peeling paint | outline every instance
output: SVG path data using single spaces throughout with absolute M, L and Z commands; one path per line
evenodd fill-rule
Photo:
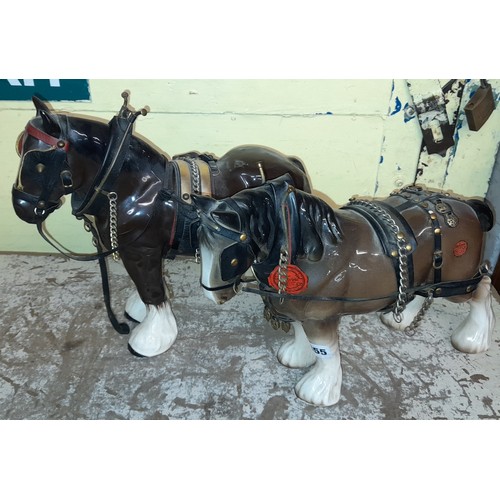
M 389 114 L 393 115 L 396 114 L 401 110 L 402 106 L 400 99 L 396 96 L 395 101 L 395 105 L 394 110 Z
M 409 105 L 409 103 L 406 103 L 403 109 L 404 113 L 404 122 L 406 123 L 411 120 L 415 118 L 416 116 L 415 110 L 413 106 Z

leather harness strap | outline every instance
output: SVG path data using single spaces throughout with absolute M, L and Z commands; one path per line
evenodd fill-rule
M 174 186 L 164 186 L 157 199 L 165 201 L 171 199 L 175 200 L 175 214 L 169 244 L 174 253 L 191 253 L 198 247 L 197 239 L 198 217 L 192 204 L 191 194 L 212 195 L 211 182 L 211 168 L 208 162 L 199 158 L 183 157 L 177 157 L 169 162 L 169 166 L 173 169 L 175 176 Z
M 191 204 L 191 194 L 199 194 L 208 196 L 212 195 L 210 170 L 209 166 L 204 160 L 193 158 L 178 158 L 172 161 L 172 163 L 178 174 L 180 192 L 178 194 L 184 202 Z
M 67 152 L 69 148 L 69 142 L 52 136 L 35 127 L 30 121 L 26 127 L 26 133 L 31 136 L 43 142 L 48 145 L 62 149 Z

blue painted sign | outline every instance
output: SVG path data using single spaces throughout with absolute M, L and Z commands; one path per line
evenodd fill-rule
M 30 100 L 34 94 L 43 100 L 50 101 L 90 101 L 90 95 L 88 80 L 82 79 L 0 79 L 0 100 L 16 101 Z

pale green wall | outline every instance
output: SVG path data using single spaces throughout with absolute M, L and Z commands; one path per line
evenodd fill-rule
M 413 181 L 420 151 L 421 135 L 417 120 L 404 121 L 402 112 L 395 112 L 396 97 L 404 104 L 411 101 L 405 80 L 100 80 L 90 80 L 91 103 L 53 102 L 54 108 L 109 120 L 121 106 L 121 92 L 125 89 L 131 90 L 131 104 L 137 108 L 148 105 L 152 112 L 136 121 L 136 131 L 171 155 L 193 150 L 208 151 L 220 156 L 236 145 L 253 143 L 266 145 L 302 159 L 306 165 L 314 187 L 320 195 L 339 204 L 345 203 L 352 194 L 384 196 L 396 188 Z M 1 236 L 0 251 L 53 251 L 39 236 L 35 228 L 17 219 L 11 206 L 11 187 L 16 177 L 19 161 L 14 149 L 15 139 L 35 112 L 31 102 L 0 102 L 0 155 L 4 181 L 0 190 Z M 444 187 L 472 196 L 483 196 L 486 192 L 499 139 L 500 113 L 496 112 L 483 130 L 468 138 L 466 130 L 460 131 L 470 144 L 463 151 L 457 150 L 456 161 L 444 174 L 427 180 L 430 187 Z M 67 203 L 48 219 L 47 227 L 60 241 L 76 251 L 90 251 L 89 236 L 72 216 Z M 453 177 L 453 182 L 448 182 L 448 171 Z

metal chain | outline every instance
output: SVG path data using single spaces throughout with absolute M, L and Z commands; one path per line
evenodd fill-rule
M 396 303 L 393 310 L 393 317 L 397 324 L 401 323 L 403 318 L 402 314 L 409 299 L 406 292 L 408 288 L 409 282 L 407 247 L 407 243 L 404 235 L 390 214 L 380 207 L 368 201 L 364 200 L 351 199 L 348 205 L 360 205 L 368 207 L 377 213 L 389 226 L 396 238 L 397 242 L 397 250 L 399 273 L 398 293 Z
M 283 246 L 281 249 L 279 262 L 278 275 L 278 294 L 281 295 L 286 293 L 287 284 L 288 280 L 288 261 L 289 255 L 287 250 Z M 284 303 L 284 299 L 282 296 L 280 299 L 280 304 Z
M 201 194 L 201 185 L 200 174 L 199 169 L 194 159 L 190 158 L 183 158 L 189 165 L 191 170 L 192 180 L 192 185 L 193 193 L 196 194 Z
M 110 233 L 111 249 L 118 247 L 117 226 L 117 196 L 116 192 L 110 192 L 108 195 L 109 202 L 110 218 L 109 227 Z M 112 255 L 113 261 L 114 259 L 117 263 L 120 259 L 119 253 L 116 250 Z
M 416 334 L 416 329 L 419 325 L 423 318 L 426 312 L 430 307 L 434 299 L 432 290 L 430 290 L 422 306 L 410 325 L 409 325 L 403 330 L 406 335 L 411 337 Z

